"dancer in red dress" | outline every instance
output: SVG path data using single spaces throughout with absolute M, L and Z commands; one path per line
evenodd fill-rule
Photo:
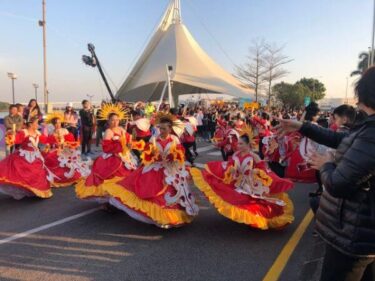
M 236 222 L 246 224 L 252 227 L 262 229 L 277 228 L 281 228 L 289 224 L 294 220 L 293 213 L 293 205 L 285 191 L 293 187 L 293 183 L 280 178 L 270 171 L 264 162 L 250 148 L 251 139 L 246 133 L 240 137 L 238 144 L 238 150 L 228 162 L 208 162 L 203 172 L 195 168 L 190 169 L 196 186 L 204 193 L 210 202 L 218 211 L 222 215 Z
M 171 134 L 174 121 L 173 117 L 169 115 L 159 115 L 156 122 L 160 130 L 160 135 L 157 137 L 152 137 L 141 156 L 143 165 L 116 184 L 108 185 L 105 188 L 107 193 L 111 195 L 110 204 L 124 211 L 133 218 L 146 223 L 153 224 L 163 228 L 177 227 L 192 221 L 193 217 L 197 215 L 198 209 L 188 184 L 188 178 L 189 174 L 185 167 L 184 150 L 177 137 Z
M 120 120 L 126 119 L 126 115 L 120 106 L 110 104 L 106 104 L 102 109 L 100 118 L 108 120 L 109 127 L 105 132 L 104 138 L 102 142 L 103 153 L 94 161 L 91 173 L 87 178 L 80 181 L 76 186 L 76 194 L 79 199 L 93 199 L 100 202 L 108 202 L 108 195 L 106 192 L 104 187 L 109 184 L 129 175 L 131 171 L 137 168 L 137 161 L 131 150 L 132 140 L 131 135 L 126 132 L 123 128 L 119 126 Z
M 55 176 L 51 183 L 52 187 L 65 187 L 76 183 L 83 177 L 87 177 L 90 173 L 89 164 L 81 160 L 80 152 L 78 148 L 80 142 L 76 142 L 73 134 L 61 126 L 64 119 L 64 115 L 59 113 L 52 113 L 47 116 L 45 122 L 48 124 L 52 124 L 54 128 L 53 132 L 48 136 L 47 143 L 47 151 L 42 153 L 45 160 L 45 164 L 48 168 Z
M 27 128 L 19 131 L 16 135 L 13 134 L 11 141 L 15 144 L 19 144 L 19 148 L 0 162 L 0 192 L 11 196 L 17 200 L 27 196 L 30 197 L 36 196 L 42 198 L 48 198 L 52 196 L 52 194 L 49 181 L 53 181 L 53 175 L 47 168 L 44 163 L 44 160 L 38 147 L 39 141 L 46 141 L 45 137 L 41 135 L 38 129 L 38 117 L 31 117 L 27 123 Z

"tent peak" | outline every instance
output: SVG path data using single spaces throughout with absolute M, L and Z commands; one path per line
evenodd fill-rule
M 171 2 L 175 2 L 173 4 L 173 18 L 172 23 L 176 24 L 177 23 L 181 23 L 181 7 L 180 0 L 171 0 Z

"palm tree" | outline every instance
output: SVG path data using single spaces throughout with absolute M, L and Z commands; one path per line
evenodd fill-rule
M 357 66 L 357 70 L 351 72 L 350 76 L 362 75 L 367 69 L 369 64 L 369 53 L 367 52 L 361 52 L 359 56 L 359 61 Z

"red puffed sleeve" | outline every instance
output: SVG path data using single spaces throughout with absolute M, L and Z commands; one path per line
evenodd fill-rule
M 15 136 L 15 144 L 19 144 L 23 143 L 26 138 L 25 134 L 23 130 L 19 131 L 18 131 Z
M 39 138 L 39 142 L 43 144 L 48 144 L 49 142 L 49 137 L 44 135 L 40 135 Z
M 69 142 L 75 142 L 75 139 L 72 133 L 69 133 L 64 136 L 64 141 Z

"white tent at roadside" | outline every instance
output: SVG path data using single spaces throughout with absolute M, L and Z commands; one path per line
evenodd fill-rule
M 122 100 L 131 101 L 156 101 L 160 99 L 162 95 L 176 101 L 179 95 L 198 93 L 209 93 L 226 94 L 240 98 L 246 97 L 251 99 L 254 95 L 253 91 L 243 88 L 237 79 L 212 60 L 198 44 L 181 20 L 180 5 L 180 0 L 172 0 L 169 5 L 156 31 L 142 54 L 133 68 L 125 81 L 117 92 L 116 97 Z M 168 72 L 170 81 L 172 86 L 168 88 Z M 167 66 L 172 66 L 171 71 L 167 71 Z

